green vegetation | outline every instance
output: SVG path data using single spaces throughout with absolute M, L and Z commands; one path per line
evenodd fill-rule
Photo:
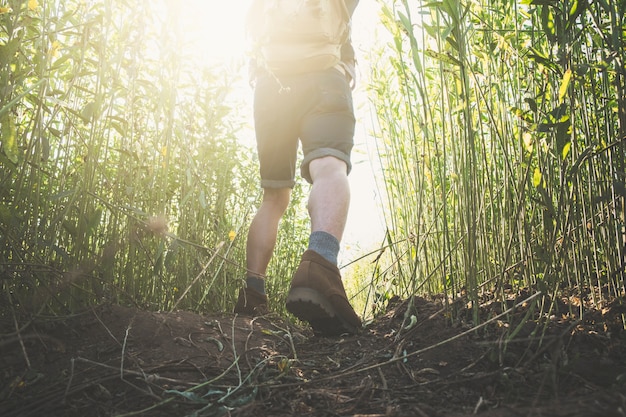
M 504 302 L 506 290 L 542 291 L 539 306 L 549 312 L 558 296 L 576 296 L 598 307 L 604 299 L 624 295 L 625 230 L 624 226 L 626 107 L 624 61 L 625 55 L 626 7 L 622 2 L 552 1 L 534 0 L 410 2 L 406 0 L 382 3 L 384 23 L 393 39 L 381 57 L 372 81 L 371 94 L 380 127 L 377 140 L 388 197 L 389 261 L 393 266 L 373 277 L 378 286 L 391 284 L 394 292 L 404 297 L 419 291 L 455 296 L 466 293 L 473 308 L 475 321 L 482 295 L 489 293 Z
M 0 119 L 2 130 L 0 160 L 0 269 L 3 297 L 26 311 L 61 313 L 105 301 L 156 309 L 181 308 L 217 312 L 230 309 L 244 273 L 245 228 L 259 197 L 255 152 L 238 144 L 237 136 L 244 122 L 236 110 L 237 104 L 229 95 L 236 80 L 225 76 L 227 68 L 201 69 L 193 56 L 182 56 L 181 28 L 176 4 L 169 2 L 161 14 L 143 3 L 108 0 L 95 2 L 73 1 L 12 1 L 0 4 Z M 303 225 L 290 214 L 282 227 L 290 227 L 295 236 Z M 273 267 L 278 271 L 291 266 L 278 264 Z
M 548 313 L 559 296 L 574 296 L 594 305 L 624 294 L 625 236 L 626 42 L 626 6 L 621 2 L 574 0 L 380 1 L 382 20 L 392 39 L 381 51 L 368 88 L 379 126 L 375 134 L 383 172 L 381 186 L 389 197 L 386 209 L 387 235 L 376 263 L 355 265 L 359 286 L 349 283 L 350 292 L 362 294 L 368 304 L 394 294 L 404 298 L 416 293 L 445 294 L 446 301 L 465 293 L 478 323 L 478 306 L 485 296 L 504 301 L 510 293 L 542 291 L 537 307 Z M 233 69 L 203 67 L 184 53 L 176 2 L 164 2 L 161 14 L 141 2 L 60 0 L 4 0 L 0 5 L 0 275 L 3 301 L 31 313 L 61 314 L 106 301 L 153 309 L 230 310 L 243 275 L 246 228 L 259 196 L 255 153 L 237 141 L 245 124 L 232 93 Z M 295 188 L 271 270 L 272 310 L 280 311 L 290 277 L 308 236 L 304 188 Z

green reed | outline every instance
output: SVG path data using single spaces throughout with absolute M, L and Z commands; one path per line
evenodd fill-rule
M 238 139 L 249 131 L 232 87 L 241 64 L 209 68 L 184 53 L 181 21 L 174 3 L 159 3 L 162 9 L 117 0 L 83 1 L 51 1 L 27 2 L 10 0 L 0 8 L 0 118 L 1 133 L 0 172 L 0 271 L 3 297 L 29 312 L 44 309 L 59 313 L 102 302 L 114 302 L 158 309 L 181 308 L 214 311 L 230 310 L 245 272 L 245 234 L 259 196 L 256 161 L 251 150 Z M 295 212 L 285 220 L 297 242 L 302 231 Z M 279 250 L 291 250 L 295 239 L 281 244 Z
M 394 292 L 403 295 L 417 292 L 444 293 L 451 297 L 466 295 L 473 308 L 475 321 L 480 320 L 477 307 L 486 292 L 505 300 L 507 289 L 542 290 L 544 311 L 551 312 L 553 302 L 564 288 L 596 303 L 624 293 L 624 130 L 626 125 L 624 95 L 624 5 L 604 3 L 531 1 L 469 2 L 446 0 L 439 2 L 413 2 L 405 1 L 382 2 L 382 19 L 393 39 L 380 54 L 380 62 L 389 62 L 374 69 L 370 95 L 377 114 L 379 151 L 389 202 L 387 221 L 395 247 L 389 263 L 394 265 Z

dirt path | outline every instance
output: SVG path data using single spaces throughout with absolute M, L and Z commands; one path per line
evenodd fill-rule
M 36 320 L 16 336 L 12 315 L 1 316 L 0 363 L 0 416 L 103 416 L 126 415 L 167 416 L 408 416 L 432 417 L 489 416 L 579 416 L 626 417 L 626 333 L 620 325 L 622 306 L 587 312 L 583 321 L 563 312 L 551 320 L 541 343 L 532 322 L 516 328 L 526 311 L 521 307 L 509 323 L 495 319 L 476 331 L 462 321 L 453 325 L 436 302 L 417 298 L 407 315 L 407 302 L 393 304 L 359 335 L 325 339 L 273 315 L 255 319 L 230 315 L 205 316 L 187 312 L 157 313 L 115 306 L 102 306 L 73 317 Z M 483 322 L 500 314 L 496 304 L 483 308 Z

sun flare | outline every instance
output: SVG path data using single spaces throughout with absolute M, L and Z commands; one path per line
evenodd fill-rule
M 246 75 L 246 65 L 248 46 L 245 35 L 245 16 L 252 0 L 239 0 L 227 2 L 218 2 L 214 0 L 164 0 L 167 8 L 177 15 L 176 20 L 183 51 L 182 56 L 190 58 L 199 65 L 211 67 L 233 64 L 240 69 L 238 81 L 232 85 L 234 95 L 240 97 L 242 102 L 249 100 L 252 95 Z M 371 151 L 367 145 L 369 135 L 366 130 L 370 123 L 360 120 L 358 124 L 358 132 L 355 138 L 354 169 L 350 177 L 353 203 L 345 235 L 346 248 L 353 247 L 357 248 L 359 243 L 367 246 L 373 242 L 379 242 L 383 234 L 379 207 L 376 207 L 377 196 L 375 189 L 373 169 L 368 161 Z M 356 108 L 363 108 L 367 102 L 365 87 L 369 73 L 369 51 L 376 42 L 379 5 L 375 2 L 370 0 L 362 0 L 356 10 L 352 27 L 352 41 L 359 59 L 359 82 L 354 93 Z M 240 132 L 240 142 L 254 148 L 253 131 Z M 251 105 L 248 101 L 246 106 L 239 107 L 239 115 L 249 120 L 251 126 Z M 363 223 L 373 227 L 364 228 Z M 368 116 L 357 114 L 359 118 Z
M 241 0 L 225 2 L 219 2 L 204 0 L 188 0 L 184 2 L 177 1 L 180 7 L 180 26 L 181 34 L 185 40 L 185 45 L 202 63 L 211 64 L 225 62 L 244 57 L 246 49 L 244 21 L 243 17 L 248 7 L 250 0 Z

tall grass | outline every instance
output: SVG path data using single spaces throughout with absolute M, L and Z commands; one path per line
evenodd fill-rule
M 476 320 L 484 295 L 502 300 L 522 290 L 543 291 L 539 307 L 551 315 L 559 295 L 577 297 L 582 305 L 598 306 L 624 294 L 626 85 L 624 70 L 625 6 L 619 2 L 445 0 L 439 2 L 381 1 L 381 18 L 391 37 L 373 71 L 369 91 L 378 121 L 377 144 L 383 170 L 388 230 L 382 256 L 374 263 L 371 296 L 392 293 L 405 297 L 418 293 L 445 293 L 445 301 L 466 295 Z M 245 272 L 245 236 L 260 195 L 255 155 L 237 139 L 250 133 L 231 91 L 238 68 L 203 68 L 184 47 L 181 22 L 175 2 L 129 3 L 121 0 L 77 1 L 10 1 L 0 4 L 0 273 L 3 299 L 30 311 L 64 312 L 106 301 L 163 309 L 229 310 Z M 274 309 L 280 310 L 293 270 L 306 243 L 305 184 L 293 190 L 293 203 L 283 221 L 268 283 Z
M 380 54 L 383 64 L 374 70 L 370 93 L 379 119 L 378 144 L 389 202 L 388 219 L 392 249 L 387 281 L 393 281 L 396 294 L 445 292 L 449 297 L 467 295 L 476 319 L 481 295 L 490 290 L 504 302 L 506 290 L 527 288 L 544 292 L 542 308 L 549 312 L 558 295 L 576 293 L 584 302 L 598 305 L 612 297 L 624 296 L 624 143 L 626 125 L 624 95 L 624 5 L 606 2 L 559 2 L 473 1 L 410 2 L 405 0 L 381 3 L 383 21 L 393 40 Z
M 246 120 L 237 109 L 243 105 L 230 94 L 239 67 L 205 67 L 184 49 L 181 23 L 175 2 L 128 2 L 116 0 L 85 1 L 10 1 L 0 4 L 0 118 L 1 131 L 0 174 L 0 271 L 3 297 L 27 311 L 61 313 L 105 301 L 158 309 L 183 308 L 217 312 L 232 308 L 234 295 L 245 274 L 244 250 L 247 227 L 259 198 L 257 167 L 253 152 L 238 141 L 238 135 L 246 134 Z M 295 212 L 284 222 L 296 238 L 304 226 Z M 277 261 L 276 272 L 288 267 Z

